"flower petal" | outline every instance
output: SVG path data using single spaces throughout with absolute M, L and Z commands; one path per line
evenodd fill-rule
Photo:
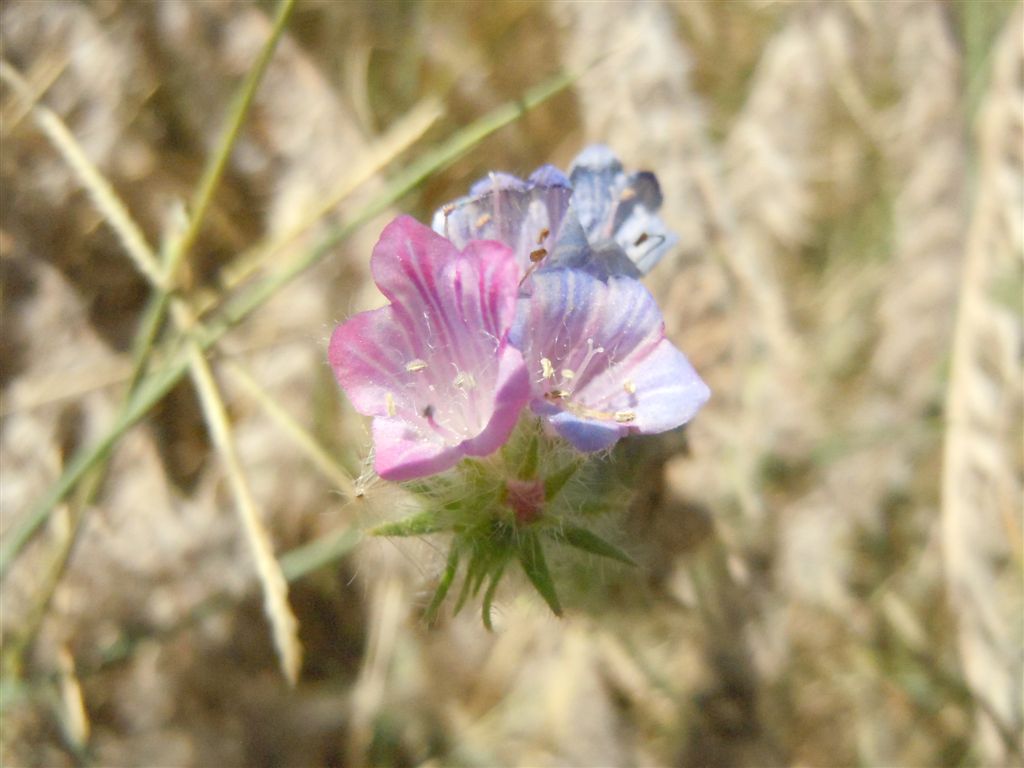
M 399 482 L 438 473 L 455 466 L 464 454 L 458 447 L 450 447 L 441 442 L 427 439 L 407 422 L 398 418 L 379 417 L 374 419 L 372 429 L 374 448 L 374 470 L 383 479 Z
M 614 275 L 605 282 L 579 270 L 550 270 L 533 275 L 529 296 L 521 298 L 510 340 L 523 351 L 533 388 L 532 410 L 548 418 L 553 427 L 580 449 L 587 451 L 604 449 L 629 432 L 654 433 L 671 429 L 688 421 L 708 398 L 709 391 L 682 353 L 664 338 L 664 324 L 654 298 L 639 281 Z
M 400 217 L 385 228 L 371 258 L 371 270 L 381 291 L 392 302 L 389 306 L 356 315 L 334 330 L 328 356 L 339 382 L 359 412 L 373 416 L 378 473 L 390 479 L 420 476 L 457 462 L 459 455 L 489 453 L 504 440 L 530 395 L 522 355 L 508 344 L 507 333 L 513 320 L 520 273 L 511 249 L 496 242 L 473 242 L 461 253 L 449 242 L 410 217 Z
M 570 177 L 574 191 L 573 208 L 591 245 L 600 251 L 617 246 L 637 268 L 641 274 L 647 274 L 678 240 L 655 214 L 663 201 L 656 177 L 648 171 L 626 175 L 619 160 L 609 148 L 596 144 L 583 150 L 572 163 Z M 608 267 L 614 270 L 614 261 L 609 261 Z
M 543 259 L 548 263 L 565 226 L 576 222 L 567 215 L 572 191 L 566 176 L 553 166 L 541 166 L 525 181 L 506 173 L 493 173 L 472 185 L 469 195 L 444 206 L 435 212 L 432 224 L 434 231 L 449 239 L 457 247 L 461 248 L 476 240 L 496 240 L 513 248 L 521 268 L 525 272 L 534 263 Z M 562 263 L 568 267 L 585 258 L 585 252 L 576 253 L 566 249 Z M 586 245 L 585 236 L 577 226 L 581 242 Z

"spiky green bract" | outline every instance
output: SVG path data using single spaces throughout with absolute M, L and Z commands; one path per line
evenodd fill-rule
M 371 532 L 383 536 L 419 536 L 442 533 L 450 534 L 449 552 L 435 592 L 425 612 L 425 620 L 432 624 L 461 572 L 461 582 L 453 606 L 453 615 L 483 591 L 481 609 L 484 626 L 491 630 L 491 610 L 498 587 L 511 563 L 518 563 L 523 574 L 557 616 L 563 613 L 556 585 L 558 569 L 551 569 L 548 558 L 574 549 L 625 565 L 636 565 L 626 551 L 597 534 L 593 528 L 626 509 L 632 494 L 624 478 L 632 473 L 613 453 L 581 454 L 560 438 L 547 434 L 539 420 L 532 416 L 524 416 L 503 448 L 486 459 L 466 459 L 448 472 L 403 484 L 403 488 L 419 500 L 422 510 L 406 519 L 380 525 Z

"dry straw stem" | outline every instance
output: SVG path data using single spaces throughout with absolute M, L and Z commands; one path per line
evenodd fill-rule
M 287 582 L 275 557 L 269 535 L 259 516 L 234 445 L 226 412 L 213 376 L 202 350 L 194 340 L 189 340 L 190 371 L 212 439 L 222 459 L 235 499 L 237 508 L 253 555 L 264 593 L 264 608 L 271 623 L 274 641 L 284 674 L 291 685 L 296 684 L 301 665 L 301 648 L 298 638 L 298 624 L 289 606 Z
M 69 650 L 63 647 L 58 651 L 59 679 L 59 691 L 58 718 L 63 730 L 65 739 L 76 754 L 83 755 L 89 740 L 90 727 L 88 716 L 85 706 L 80 683 L 75 673 L 74 659 Z
M 227 289 L 234 289 L 250 276 L 261 266 L 307 232 L 357 189 L 370 180 L 386 165 L 400 155 L 423 136 L 426 132 L 445 113 L 438 99 L 428 98 L 416 105 L 381 137 L 373 142 L 355 161 L 352 167 L 338 184 L 324 196 L 321 204 L 313 209 L 298 224 L 269 243 L 258 246 L 238 257 L 221 272 L 222 285 Z
M 326 202 L 298 225 L 266 245 L 259 245 L 241 254 L 221 270 L 220 277 L 223 287 L 228 290 L 236 288 L 260 268 L 307 232 L 335 207 L 421 138 L 443 113 L 435 99 L 426 99 L 394 124 L 360 156 L 348 175 L 325 198 Z M 34 409 L 60 400 L 73 399 L 92 391 L 130 380 L 137 367 L 135 363 L 118 363 L 103 368 L 87 371 L 71 380 L 64 373 L 13 382 L 0 407 L 0 418 L 19 412 Z M 211 293 L 195 299 L 196 312 L 201 315 L 215 306 L 221 296 Z M 147 311 L 147 325 L 155 328 L 155 314 Z
M 415 188 L 432 174 L 446 167 L 486 138 L 569 86 L 577 79 L 579 73 L 563 72 L 526 91 L 520 99 L 505 103 L 456 133 L 397 173 L 382 191 L 360 208 L 349 220 L 333 228 L 313 247 L 299 255 L 233 300 L 227 301 L 209 323 L 195 329 L 197 341 L 204 350 L 209 349 L 229 330 L 262 306 L 299 275 L 329 254 L 335 246 L 367 221 L 384 211 L 398 199 Z M 103 436 L 77 454 L 47 493 L 17 522 L 0 542 L 0 578 L 6 572 L 14 559 L 52 511 L 110 447 L 117 443 L 121 436 L 149 412 L 188 371 L 187 355 L 176 353 L 161 367 L 149 374 L 140 385 L 139 390 Z
M 188 339 L 188 361 L 211 435 L 224 461 L 245 533 L 253 553 L 264 594 L 265 605 L 284 674 L 292 685 L 297 681 L 301 660 L 296 621 L 287 602 L 287 584 L 273 553 L 269 535 L 262 525 L 235 451 L 222 401 L 202 350 L 192 335 L 196 317 L 180 297 L 170 297 L 166 280 L 171 277 L 198 230 L 198 219 L 204 214 L 214 187 L 219 179 L 259 79 L 250 77 L 243 82 L 242 95 L 234 110 L 220 147 L 202 181 L 195 214 L 187 223 L 183 234 L 173 238 L 167 261 L 166 277 L 148 243 L 109 183 L 87 157 L 60 118 L 39 104 L 32 108 L 41 127 L 70 166 L 131 255 L 136 266 L 158 294 L 151 315 L 145 324 L 147 330 L 159 326 L 163 308 L 170 304 L 174 322 Z M 262 75 L 287 18 L 293 0 L 284 0 L 272 35 L 264 47 L 257 68 Z M 31 92 L 23 79 L 7 62 L 0 62 L 0 74 L 26 94 Z M 139 354 L 145 359 L 155 335 L 148 334 Z
M 1018 737 L 1023 726 L 1021 637 L 1024 632 L 1024 596 L 1021 583 L 1022 478 L 1021 426 L 1024 415 L 1020 351 L 1024 346 L 1024 324 L 1019 303 L 1024 255 L 1024 178 L 1021 136 L 1024 131 L 1024 104 L 1022 18 L 1019 7 L 1006 25 L 995 49 L 989 88 L 981 107 L 977 128 L 978 184 L 963 273 L 946 407 L 947 423 L 942 490 L 943 547 L 952 608 L 958 620 L 960 648 L 966 677 L 982 707 L 981 744 L 985 760 L 1006 764 L 1021 757 Z M 999 300 L 1000 288 L 1008 287 L 1014 298 L 1009 304 Z
M 158 263 L 143 234 L 118 199 L 111 185 L 84 153 L 62 120 L 48 108 L 39 104 L 33 104 L 34 94 L 29 84 L 17 70 L 5 60 L 0 60 L 0 78 L 9 84 L 27 104 L 31 104 L 31 111 L 39 127 L 55 146 L 79 178 L 96 206 L 119 238 L 125 250 L 137 268 L 153 285 L 165 291 L 168 285 Z
M 222 365 L 230 374 L 259 404 L 270 417 L 307 457 L 326 478 L 337 485 L 347 498 L 353 498 L 355 494 L 353 480 L 345 470 L 330 453 L 279 404 L 270 393 L 263 389 L 246 369 L 232 360 L 224 360 Z

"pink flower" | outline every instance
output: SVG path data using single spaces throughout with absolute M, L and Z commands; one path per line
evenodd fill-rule
M 493 241 L 472 241 L 461 252 L 450 242 L 409 216 L 398 217 L 385 228 L 371 256 L 371 270 L 376 284 L 391 304 L 356 315 L 336 328 L 330 341 L 329 360 L 339 383 L 358 412 L 372 417 L 376 472 L 386 480 L 401 481 L 429 475 L 453 467 L 462 457 L 487 455 L 505 443 L 531 393 L 523 356 L 507 339 L 514 315 L 521 271 L 511 248 Z

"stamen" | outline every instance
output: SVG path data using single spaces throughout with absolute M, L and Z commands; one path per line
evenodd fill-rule
M 396 407 L 394 397 L 389 391 L 385 396 L 386 410 L 388 416 L 393 418 L 396 414 Z
M 485 212 L 479 216 L 475 223 L 475 227 L 479 229 L 486 225 L 492 218 L 490 213 Z
M 570 372 L 577 376 L 582 376 L 596 355 L 601 354 L 605 351 L 603 347 L 594 347 L 592 338 L 588 338 L 587 341 L 588 347 L 588 351 L 578 370 Z
M 550 232 L 549 228 L 544 227 L 540 231 L 537 240 L 537 245 L 541 245 L 545 239 L 549 236 Z
M 545 393 L 544 398 L 550 400 L 564 400 L 569 398 L 570 392 L 563 389 L 554 389 L 556 390 L 551 390 Z
M 427 368 L 428 364 L 424 360 L 417 358 L 407 363 L 405 367 L 406 371 L 411 373 L 421 371 Z
M 468 372 L 459 372 L 453 382 L 453 386 L 459 389 L 466 390 L 473 389 L 477 383 L 474 376 Z
M 645 232 L 638 237 L 634 243 L 634 247 L 639 246 L 649 239 L 649 235 Z
M 623 384 L 623 388 L 626 393 L 631 395 L 636 393 L 636 385 L 631 379 L 627 379 Z
M 554 376 L 554 369 L 550 360 L 545 357 L 541 357 L 542 376 L 544 380 L 552 379 Z
M 530 261 L 535 264 L 539 262 L 545 258 L 548 254 L 547 249 L 543 248 L 539 248 L 530 252 Z
M 620 195 L 619 200 L 622 201 L 627 201 L 637 196 L 636 188 L 630 187 L 626 187 Z
M 636 412 L 629 410 L 621 410 L 614 412 L 613 416 L 614 420 L 619 423 L 629 423 L 635 421 L 636 417 Z
M 429 404 L 423 408 L 422 413 L 423 418 L 427 420 L 432 423 L 435 411 L 434 406 Z
M 562 370 L 561 375 L 564 380 L 569 381 L 575 378 L 576 373 L 572 370 L 567 368 Z

